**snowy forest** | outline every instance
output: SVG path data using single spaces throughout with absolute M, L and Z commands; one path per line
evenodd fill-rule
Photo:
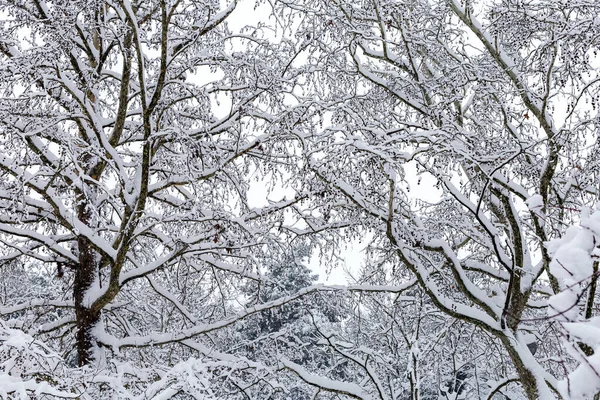
M 405 400 L 471 400 L 600 399 L 600 296 L 598 286 L 600 251 L 600 3 L 596 0 L 0 0 L 0 399 Z

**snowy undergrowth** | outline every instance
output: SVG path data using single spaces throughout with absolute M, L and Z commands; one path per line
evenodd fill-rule
M 36 398 L 75 398 L 83 391 L 73 374 L 69 373 L 61 356 L 39 341 L 19 330 L 8 328 L 4 322 L 0 320 L 0 397 L 4 399 L 30 399 L 34 394 Z
M 221 368 L 228 369 L 222 362 L 213 362 L 191 358 L 170 368 L 139 369 L 122 360 L 113 359 L 103 368 L 71 368 L 60 355 L 43 343 L 20 330 L 10 328 L 0 319 L 0 399 L 55 399 L 66 398 L 89 399 L 109 398 L 128 399 L 170 399 L 177 395 L 193 394 L 208 399 L 218 397 L 213 391 L 214 386 L 214 370 Z

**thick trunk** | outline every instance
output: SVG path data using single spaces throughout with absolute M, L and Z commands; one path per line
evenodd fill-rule
M 77 343 L 78 363 L 80 367 L 91 363 L 93 359 L 93 351 L 96 346 L 96 342 L 92 332 L 92 330 L 99 321 L 100 319 L 100 313 L 94 312 L 84 307 L 79 307 L 79 309 L 76 308 L 77 320 L 77 335 L 76 337 Z
M 79 263 L 77 266 L 75 274 L 74 291 L 75 308 L 77 327 L 76 343 L 79 366 L 87 365 L 92 361 L 93 355 L 93 350 L 96 345 L 96 341 L 93 334 L 93 329 L 100 320 L 100 312 L 90 309 L 84 301 L 85 294 L 92 285 L 97 274 L 97 263 L 95 253 L 88 240 L 81 237 L 78 239 L 79 255 Z

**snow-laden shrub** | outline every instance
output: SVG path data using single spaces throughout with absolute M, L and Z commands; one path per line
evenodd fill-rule
M 16 329 L 10 329 L 4 322 L 0 320 L 0 398 L 5 399 L 31 399 L 34 395 L 37 399 L 74 398 L 81 394 L 81 390 L 68 372 L 62 357 L 40 341 Z
M 546 245 L 552 257 L 550 272 L 557 278 L 561 291 L 549 299 L 549 316 L 564 328 L 566 345 L 569 352 L 578 363 L 577 367 L 573 370 L 560 382 L 559 387 L 565 398 L 578 399 L 589 398 L 600 391 L 600 316 L 591 317 L 596 280 L 598 275 L 598 261 L 600 257 L 600 210 L 591 215 L 583 215 L 579 226 L 571 226 L 562 238 L 551 241 Z
M 75 398 L 84 400 L 101 399 L 126 399 L 131 400 L 201 398 L 206 400 L 220 398 L 235 391 L 235 385 L 243 383 L 245 387 L 253 386 L 244 380 L 254 381 L 270 373 L 247 359 L 221 356 L 216 359 L 198 359 L 192 357 L 170 366 L 155 365 L 151 367 L 141 368 L 123 359 L 122 355 L 107 360 L 103 351 L 99 350 L 98 356 L 101 360 L 95 367 L 71 368 L 62 357 L 47 345 L 20 330 L 9 328 L 4 321 L 0 320 L 0 399 L 48 399 Z

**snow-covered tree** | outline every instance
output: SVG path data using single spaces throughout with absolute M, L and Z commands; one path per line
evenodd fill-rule
M 322 199 L 316 198 L 327 221 L 373 239 L 370 246 L 386 258 L 376 272 L 391 285 L 400 285 L 413 278 L 437 310 L 491 337 L 500 350 L 489 362 L 501 375 L 488 377 L 491 396 L 518 385 L 527 399 L 552 398 L 560 393 L 558 382 L 570 366 L 553 361 L 562 354 L 547 316 L 548 298 L 561 290 L 546 244 L 579 218 L 579 209 L 596 205 L 599 191 L 600 145 L 597 139 L 599 82 L 597 54 L 600 28 L 599 3 L 585 0 L 549 1 L 406 0 L 328 1 L 289 1 L 282 12 L 298 15 L 297 37 L 306 47 L 306 62 L 312 72 L 304 88 L 314 99 L 310 115 L 298 129 L 306 132 L 307 169 L 326 190 Z
M 81 366 L 91 362 L 98 344 L 115 350 L 186 341 L 235 321 L 230 305 L 239 295 L 240 282 L 260 279 L 255 261 L 260 253 L 285 251 L 285 239 L 276 228 L 283 218 L 281 212 L 307 194 L 264 202 L 261 209 L 249 202 L 250 177 L 266 177 L 281 186 L 280 171 L 287 167 L 288 176 L 298 168 L 291 136 L 276 123 L 263 121 L 284 109 L 282 100 L 293 77 L 286 67 L 294 55 L 283 43 L 275 54 L 259 27 L 228 29 L 227 21 L 238 2 L 204 1 L 38 1 L 1 1 L 2 22 L 0 41 L 0 265 L 11 272 L 3 282 L 11 294 L 3 298 L 2 315 L 29 333 L 45 334 L 67 349 L 73 344 L 77 352 L 66 356 Z M 40 285 L 28 286 L 28 280 L 36 280 Z

